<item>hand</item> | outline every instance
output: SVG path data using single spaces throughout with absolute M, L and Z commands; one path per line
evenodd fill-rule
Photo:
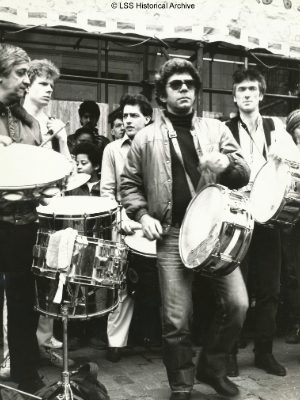
M 0 146 L 7 146 L 11 144 L 12 144 L 12 140 L 9 136 L 1 135 L 0 136 Z
M 65 128 L 64 129 L 65 125 L 60 119 L 53 118 L 49 118 L 47 123 L 47 127 L 48 131 L 50 130 L 54 133 L 55 133 L 60 130 L 60 131 L 56 136 L 60 142 L 67 142 L 67 134 Z
M 140 221 L 142 225 L 142 229 L 144 234 L 144 236 L 150 240 L 160 239 L 163 232 L 163 230 L 160 221 L 152 217 L 148 214 L 144 214 L 141 218 Z
M 229 159 L 226 155 L 219 152 L 212 152 L 204 155 L 201 159 L 201 168 L 207 168 L 213 172 L 217 173 L 221 173 L 222 172 L 228 167 L 230 163 Z
M 135 230 L 140 229 L 142 229 L 142 225 L 139 223 L 135 221 L 128 219 L 124 219 L 126 220 L 122 220 L 122 225 L 121 223 L 122 229 L 126 235 L 130 235 L 134 234 Z

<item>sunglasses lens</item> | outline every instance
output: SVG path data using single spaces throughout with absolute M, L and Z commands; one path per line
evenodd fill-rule
M 184 84 L 186 85 L 188 89 L 191 89 L 195 87 L 194 81 L 192 80 L 174 80 L 169 83 L 169 85 L 172 89 L 173 90 L 177 90 L 181 89 Z

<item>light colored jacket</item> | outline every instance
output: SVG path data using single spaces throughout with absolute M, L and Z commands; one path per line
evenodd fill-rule
M 167 128 L 162 118 L 157 117 L 154 123 L 141 130 L 135 137 L 130 149 L 121 178 L 121 200 L 129 217 L 139 222 L 142 215 L 147 213 L 160 221 L 166 232 L 172 223 L 172 177 L 170 145 Z M 197 190 L 209 183 L 220 183 L 232 189 L 237 189 L 247 184 L 249 180 L 249 168 L 242 156 L 240 148 L 227 127 L 218 120 L 199 118 L 194 118 L 192 129 L 196 130 L 202 154 L 213 152 L 220 152 L 228 156 L 230 163 L 229 167 L 222 173 L 218 175 L 209 171 L 202 171 Z

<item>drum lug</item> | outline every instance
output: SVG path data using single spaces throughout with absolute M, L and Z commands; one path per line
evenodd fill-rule
M 223 261 L 230 263 L 235 262 L 237 262 L 237 260 L 235 260 L 232 258 L 233 257 L 229 255 L 224 253 L 220 253 L 219 256 L 219 258 Z

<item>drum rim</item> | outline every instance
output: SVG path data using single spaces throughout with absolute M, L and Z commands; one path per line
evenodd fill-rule
M 271 218 L 267 219 L 263 221 L 256 218 L 254 214 L 252 204 L 253 206 L 253 190 L 252 192 L 257 177 L 261 171 L 269 165 L 274 161 L 270 160 L 266 161 L 264 165 L 260 168 L 255 177 L 253 183 L 252 188 L 250 192 L 249 199 L 251 209 L 251 213 L 254 220 L 258 224 L 267 226 L 277 221 L 277 218 L 279 214 L 280 214 L 284 207 L 284 201 L 283 201 L 289 192 L 289 189 L 291 185 L 291 176 L 292 178 L 291 168 L 289 160 L 285 159 L 280 159 L 280 162 L 288 166 L 287 174 L 289 178 L 289 182 L 287 181 L 284 189 L 282 198 L 280 203 L 278 207 L 271 217 Z
M 47 187 L 47 186 L 55 184 L 67 178 L 68 176 L 68 174 L 58 179 L 52 181 L 41 183 L 28 185 L 16 186 L 0 186 L 0 191 L 7 191 L 24 190 L 34 189 L 43 188 Z
M 80 220 L 85 219 L 91 219 L 97 217 L 104 216 L 108 216 L 113 214 L 118 211 L 117 210 L 118 206 L 114 209 L 110 209 L 109 211 L 93 213 L 79 214 L 57 214 L 53 212 L 52 214 L 38 211 L 38 216 L 40 217 L 44 217 L 48 219 L 51 219 L 56 218 L 60 220 L 76 219 Z M 111 210 L 112 211 L 114 212 L 112 214 Z
M 230 191 L 226 186 L 219 184 L 215 183 L 211 183 L 206 185 L 193 197 L 188 206 L 185 213 L 184 218 L 181 225 L 179 235 L 179 251 L 181 259 L 186 268 L 187 268 L 191 270 L 196 270 L 200 267 L 199 266 L 195 267 L 188 264 L 184 257 L 182 253 L 182 246 L 181 244 L 183 240 L 183 228 L 185 221 L 186 221 L 188 212 L 193 205 L 195 201 L 202 192 L 206 189 L 210 187 L 215 187 L 222 191 L 223 191 L 228 194 Z M 209 257 L 213 254 L 213 250 L 209 253 Z M 221 231 L 221 226 L 220 229 Z
M 128 239 L 126 238 L 134 237 L 134 233 L 133 235 L 126 235 L 123 240 L 124 243 L 130 251 L 134 254 L 150 258 L 157 258 L 157 249 L 155 253 L 148 253 L 137 250 L 130 246 L 127 242 Z M 143 237 L 146 239 L 148 239 L 145 236 Z M 156 242 L 156 240 L 152 241 L 155 242 Z

